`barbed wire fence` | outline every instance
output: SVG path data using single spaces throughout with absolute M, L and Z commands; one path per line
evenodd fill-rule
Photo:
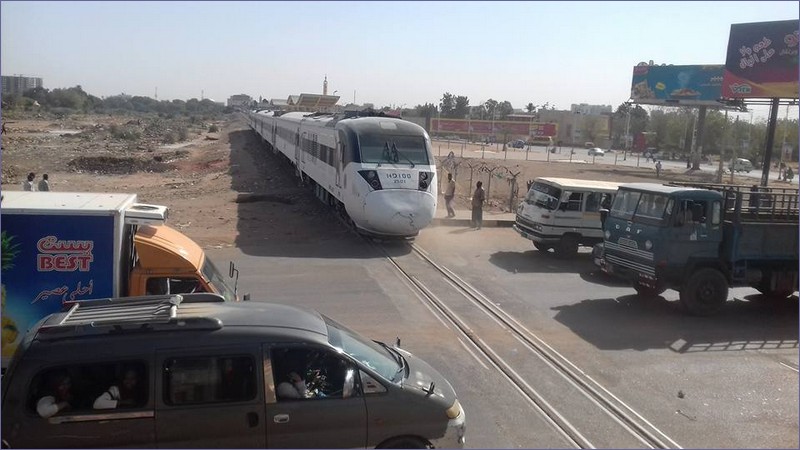
M 477 160 L 470 158 L 461 158 L 450 152 L 449 156 L 442 158 L 438 165 L 439 173 L 438 179 L 441 187 L 441 180 L 446 178 L 446 173 L 452 173 L 458 187 L 457 192 L 466 193 L 465 197 L 470 198 L 475 188 L 476 181 L 483 181 L 485 186 L 487 202 L 509 212 L 515 212 L 520 199 L 519 190 L 519 177 L 522 173 L 517 164 L 510 169 L 504 165 L 483 160 Z M 466 169 L 469 170 L 468 183 L 464 183 L 459 176 L 460 173 L 466 177 Z M 525 193 L 530 186 L 529 181 Z M 502 180 L 507 183 L 497 183 Z M 492 179 L 496 179 L 493 186 Z

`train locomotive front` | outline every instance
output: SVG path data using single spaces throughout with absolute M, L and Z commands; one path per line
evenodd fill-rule
M 336 128 L 343 146 L 344 176 L 343 202 L 349 216 L 360 230 L 369 234 L 381 236 L 407 237 L 414 236 L 423 228 L 430 224 L 436 211 L 437 195 L 436 169 L 429 136 L 422 127 L 401 119 L 382 117 L 359 117 L 338 121 Z

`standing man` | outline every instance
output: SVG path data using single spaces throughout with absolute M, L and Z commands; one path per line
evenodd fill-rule
M 43 174 L 42 179 L 38 184 L 38 191 L 50 191 L 48 178 L 48 174 Z
M 444 195 L 445 203 L 447 211 L 447 218 L 451 218 L 455 216 L 455 213 L 452 204 L 454 197 L 456 186 L 456 184 L 452 177 L 452 173 L 447 173 L 447 186 Z
M 661 162 L 662 161 L 658 160 L 655 165 L 656 172 L 657 174 L 657 178 L 661 178 L 660 177 L 662 166 Z
M 485 192 L 482 187 L 482 182 L 478 180 L 472 199 L 472 223 L 474 228 L 480 229 L 482 224 L 482 206 L 485 199 Z
M 27 177 L 26 181 L 23 182 L 23 190 L 26 191 L 34 191 L 34 186 L 33 182 L 35 178 L 35 174 L 36 173 L 30 172 Z

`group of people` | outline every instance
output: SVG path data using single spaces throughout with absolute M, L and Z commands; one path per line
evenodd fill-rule
M 139 377 L 135 369 L 128 369 L 123 372 L 118 382 L 96 397 L 92 404 L 92 408 L 97 410 L 106 409 L 113 409 L 121 407 L 133 407 L 144 403 L 143 391 L 139 382 Z M 55 372 L 48 377 L 48 393 L 38 400 L 35 411 L 43 418 L 49 418 L 59 413 L 76 407 L 75 400 L 72 390 L 72 380 L 68 372 Z
M 26 181 L 23 182 L 23 191 L 36 191 L 34 190 L 42 191 L 50 191 L 49 180 L 48 174 L 43 174 L 42 178 L 35 187 L 34 183 L 36 176 L 34 172 L 30 172 L 27 176 Z M 36 186 L 39 189 L 35 189 Z
M 478 181 L 471 200 L 472 215 L 471 222 L 472 228 L 480 229 L 482 225 L 482 211 L 483 205 L 486 199 L 484 190 L 482 187 L 482 182 Z M 455 212 L 453 206 L 453 202 L 455 195 L 456 183 L 451 173 L 447 173 L 447 184 L 444 195 L 445 203 L 447 211 L 447 218 L 451 218 L 455 216 Z

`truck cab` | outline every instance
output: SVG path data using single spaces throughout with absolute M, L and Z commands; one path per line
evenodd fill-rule
M 132 296 L 149 295 L 163 295 L 205 292 L 219 294 L 228 301 L 238 301 L 236 289 L 228 285 L 224 275 L 205 254 L 199 245 L 181 233 L 171 227 L 146 225 L 137 227 L 134 237 L 135 263 L 130 272 L 128 293 Z

